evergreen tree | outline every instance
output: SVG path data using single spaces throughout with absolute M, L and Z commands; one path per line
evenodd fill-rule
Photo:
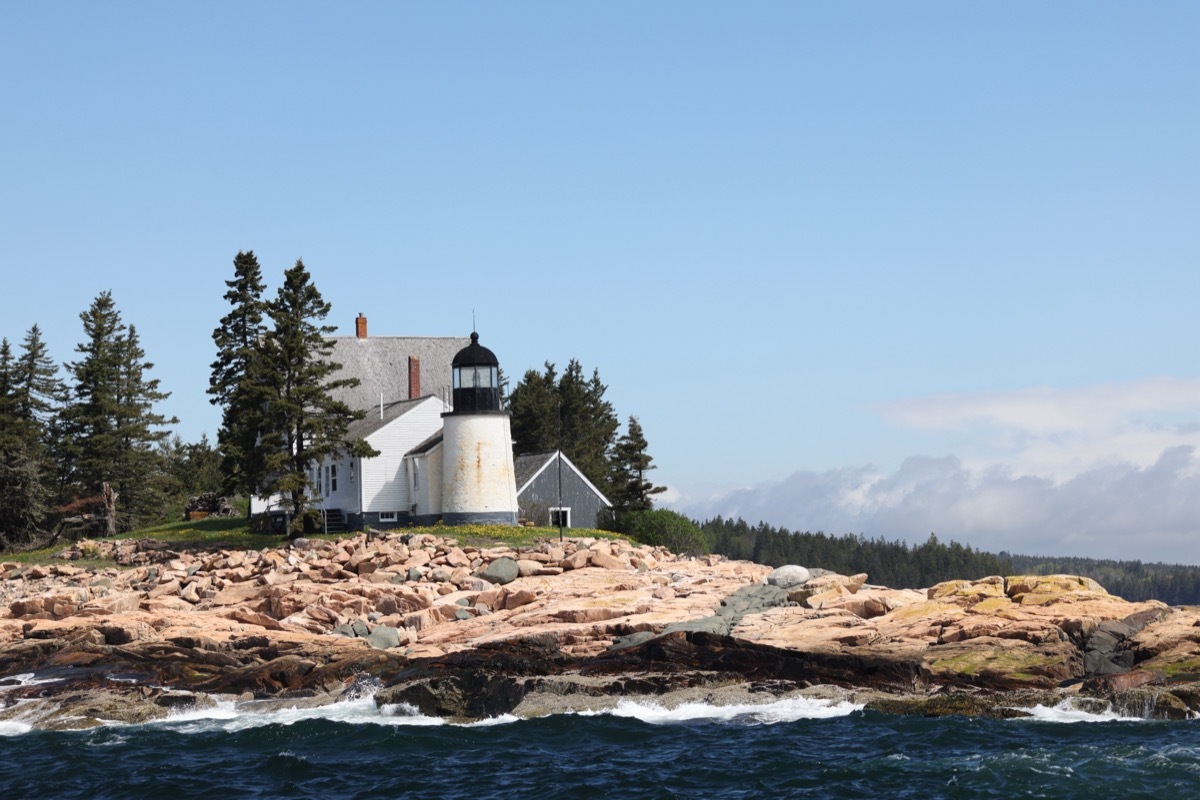
M 614 407 L 604 398 L 607 388 L 600 380 L 598 370 L 594 369 L 590 380 L 582 381 L 582 367 L 573 359 L 560 382 L 560 394 L 563 398 L 564 416 L 564 429 L 571 447 L 564 450 L 577 467 L 598 487 L 607 493 L 609 489 L 610 463 L 619 423 Z M 577 391 L 577 387 L 583 388 L 581 394 Z
M 211 445 L 206 435 L 202 435 L 198 443 L 185 443 L 178 435 L 174 435 L 160 445 L 159 451 L 165 465 L 164 486 L 170 497 L 170 508 L 175 509 L 185 506 L 189 498 L 208 493 L 219 493 L 222 488 L 221 456 Z
M 23 416 L 20 399 L 22 391 L 19 380 L 19 365 L 13 356 L 8 339 L 3 339 L 0 343 L 0 550 L 31 540 L 42 524 L 47 512 L 48 492 L 43 481 L 38 444 L 31 436 L 31 425 Z
M 71 445 L 66 451 L 69 461 L 68 481 L 75 490 L 85 495 L 99 495 L 106 482 L 117 493 L 118 527 L 127 530 L 150 519 L 157 500 L 151 482 L 160 468 L 154 447 L 168 435 L 161 427 L 178 422 L 155 412 L 154 405 L 169 396 L 159 389 L 159 380 L 146 377 L 153 364 L 146 361 L 135 328 L 125 326 L 109 291 L 104 291 L 81 316 L 86 340 L 75 348 L 82 358 L 66 365 L 74 381 L 69 403 L 63 412 L 65 433 Z
M 212 334 L 218 356 L 211 366 L 209 393 L 211 403 L 222 406 L 222 423 L 217 437 L 224 479 L 222 488 L 228 494 L 253 495 L 264 476 L 263 452 L 259 445 L 262 424 L 263 392 L 260 347 L 267 329 L 264 320 L 266 305 L 261 296 L 265 288 L 261 275 L 261 270 L 253 251 L 239 252 L 234 260 L 234 279 L 225 282 L 228 289 L 223 298 L 232 306 Z
M 16 407 L 15 372 L 14 360 L 10 344 L 7 338 L 1 338 L 0 343 L 0 425 L 4 431 L 16 425 L 17 421 Z
M 529 369 L 508 398 L 507 405 L 511 414 L 511 427 L 515 454 L 530 454 L 548 452 L 558 449 L 561 438 L 560 407 L 558 398 L 557 375 L 554 363 L 546 362 L 544 374 Z
M 120 451 L 120 437 L 116 429 L 116 421 L 120 414 L 118 388 L 121 359 L 119 342 L 126 329 L 109 291 L 97 296 L 89 308 L 80 314 L 84 332 L 84 341 L 75 346 L 81 360 L 65 365 L 73 381 L 70 398 L 64 412 L 64 419 L 67 444 L 66 453 L 67 482 L 77 494 L 97 495 L 102 483 L 111 479 Z
M 353 410 L 331 395 L 335 389 L 357 385 L 358 380 L 333 378 L 342 365 L 327 360 L 333 345 L 326 337 L 336 328 L 322 324 L 330 309 L 317 290 L 300 259 L 286 274 L 276 297 L 265 309 L 274 326 L 262 342 L 262 383 L 265 398 L 262 441 L 265 475 L 259 490 L 262 495 L 280 494 L 286 496 L 294 516 L 292 533 L 300 526 L 311 531 L 311 518 L 308 512 L 311 468 L 322 460 L 347 454 L 360 457 L 379 455 L 364 440 L 347 438 L 348 424 L 365 416 L 365 412 Z
M 37 438 L 44 444 L 49 445 L 47 438 L 66 398 L 66 388 L 59 376 L 58 367 L 50 356 L 38 325 L 34 324 L 27 332 L 22 345 L 22 353 L 15 362 L 14 377 L 14 388 L 17 414 L 34 427 Z
M 607 493 L 611 453 L 619 423 L 612 405 L 603 398 L 607 388 L 601 381 L 597 370 L 586 380 L 580 362 L 572 358 L 566 371 L 559 378 L 554 364 L 546 362 L 544 374 L 529 370 L 509 398 L 515 454 L 544 452 L 560 449 L 592 483 Z
M 166 520 L 171 513 L 169 492 L 165 481 L 167 466 L 159 450 L 169 434 L 165 426 L 179 423 L 176 418 L 167 418 L 154 410 L 155 404 L 166 399 L 170 394 L 160 390 L 160 380 L 146 377 L 153 364 L 144 360 L 146 355 L 140 344 L 135 325 L 130 325 L 119 343 L 120 362 L 118 392 L 120 413 L 115 420 L 120 437 L 120 455 L 116 467 L 116 487 L 119 494 L 119 505 L 129 528 L 148 522 Z
M 10 543 L 27 542 L 45 525 L 50 513 L 55 473 L 54 453 L 57 413 L 63 401 L 64 387 L 57 375 L 57 367 L 49 356 L 39 328 L 35 323 L 27 333 L 19 357 L 13 358 L 7 339 L 0 350 L 0 382 L 3 386 L 0 406 L 0 532 Z
M 613 450 L 611 486 L 610 498 L 617 512 L 642 511 L 650 510 L 653 505 L 651 496 L 666 491 L 666 486 L 656 486 L 644 476 L 650 470 L 655 469 L 641 425 L 635 416 L 629 416 L 626 433 L 618 440 Z

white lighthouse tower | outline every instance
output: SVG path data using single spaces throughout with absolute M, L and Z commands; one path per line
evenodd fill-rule
M 496 355 L 478 343 L 478 333 L 472 332 L 470 345 L 458 352 L 452 362 L 453 411 L 443 414 L 442 521 L 448 525 L 477 523 L 498 524 L 516 524 L 518 512 L 509 412 L 500 408 L 499 366 Z

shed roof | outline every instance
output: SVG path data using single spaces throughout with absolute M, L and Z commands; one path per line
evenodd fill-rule
M 514 470 L 518 496 L 546 469 L 555 463 L 555 456 L 561 455 L 563 464 L 590 488 L 601 500 L 605 505 L 611 507 L 611 503 L 599 489 L 573 464 L 569 458 L 557 451 L 545 453 L 519 455 L 514 458 Z

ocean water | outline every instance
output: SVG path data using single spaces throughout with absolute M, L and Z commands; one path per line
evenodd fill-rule
M 0 723 L 0 798 L 169 798 L 319 798 L 326 800 L 381 798 L 607 798 L 1008 798 L 1195 797 L 1200 791 L 1200 722 L 1160 722 L 1084 713 L 1068 706 L 1037 709 L 1034 718 L 1002 721 L 967 718 L 922 719 L 867 712 L 851 704 L 805 699 L 782 700 L 764 706 L 718 707 L 697 704 L 668 710 L 647 702 L 624 702 L 609 712 L 566 714 L 536 719 L 500 718 L 470 725 L 453 725 L 398 707 L 378 707 L 369 695 L 322 708 L 249 711 L 225 704 L 142 725 L 110 725 L 79 732 L 42 732 L 18 722 Z

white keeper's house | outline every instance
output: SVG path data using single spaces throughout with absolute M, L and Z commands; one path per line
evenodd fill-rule
M 350 426 L 348 437 L 365 439 L 380 455 L 370 458 L 346 456 L 317 465 L 311 477 L 317 489 L 313 505 L 324 512 L 326 529 L 336 531 L 443 523 L 450 525 L 474 523 L 516 524 L 521 511 L 508 410 L 502 408 L 498 358 L 472 333 L 470 337 L 368 337 L 366 317 L 358 315 L 355 336 L 332 337 L 333 349 L 328 359 L 343 366 L 337 378 L 358 378 L 359 386 L 337 390 L 334 397 L 367 414 Z M 279 498 L 254 498 L 251 510 L 277 516 L 279 526 L 285 525 L 286 511 Z M 595 521 L 591 508 L 610 504 L 593 486 L 594 497 L 586 498 L 587 513 L 574 517 L 575 526 Z M 531 495 L 525 502 L 541 510 L 546 504 Z M 571 521 L 571 512 L 563 503 L 558 516 Z

